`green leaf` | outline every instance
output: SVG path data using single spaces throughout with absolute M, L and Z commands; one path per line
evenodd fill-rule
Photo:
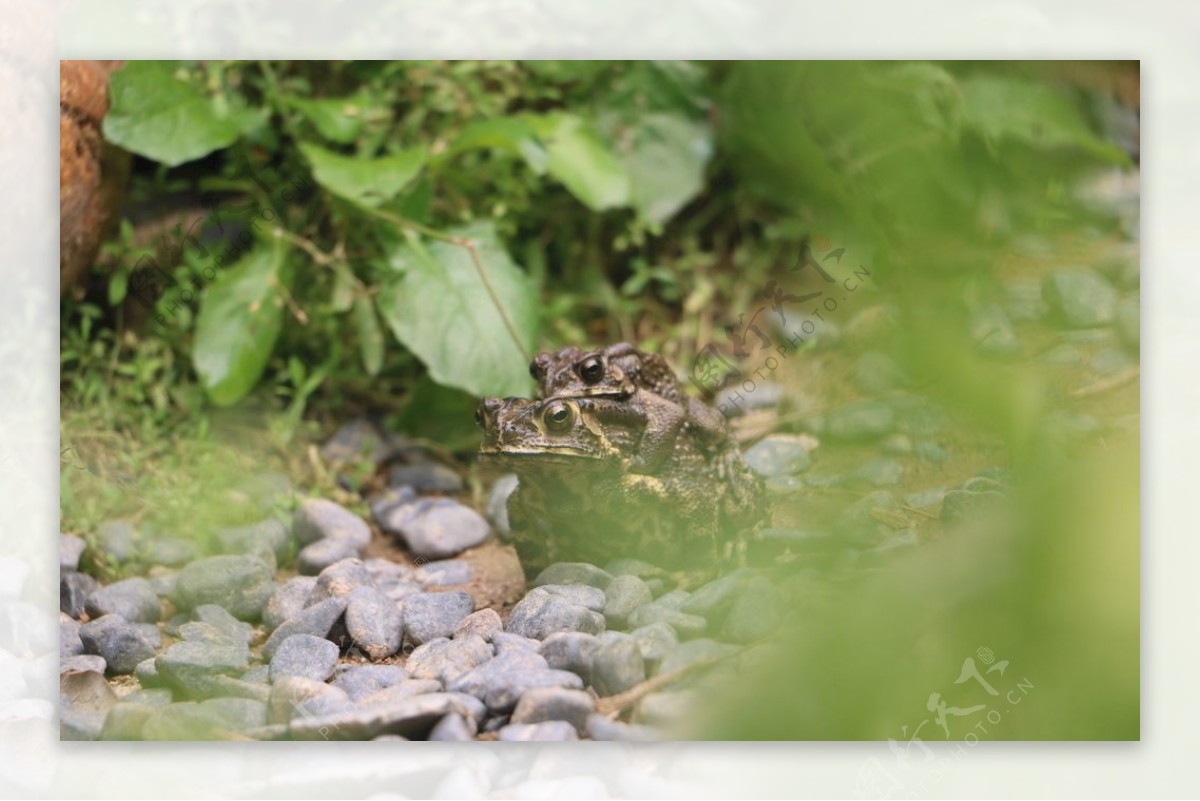
M 445 155 L 450 156 L 472 149 L 493 149 L 521 157 L 536 174 L 540 175 L 545 173 L 549 160 L 549 155 L 537 137 L 534 128 L 527 120 L 515 117 L 501 117 L 477 121 L 465 126 L 455 139 Z
M 375 313 L 374 306 L 369 296 L 362 295 L 357 298 L 354 308 L 354 314 L 364 367 L 369 375 L 373 376 L 378 375 L 382 367 L 384 342 L 382 333 Z
M 631 184 L 629 175 L 618 156 L 604 144 L 596 132 L 579 116 L 563 113 L 556 113 L 551 115 L 526 117 L 545 145 L 549 154 L 548 173 L 564 184 L 573 195 L 594 211 L 629 205 L 631 197 Z
M 218 405 L 229 406 L 243 398 L 256 384 L 266 365 L 280 332 L 283 313 L 279 291 L 282 280 L 282 246 L 277 244 L 261 244 L 224 272 L 203 294 L 197 320 L 193 352 L 193 364 L 209 397 Z
M 1077 148 L 1109 162 L 1128 163 L 1128 158 L 1115 144 L 1105 141 L 1092 131 L 1082 114 L 1067 95 L 1052 86 L 1012 77 L 977 75 L 960 80 L 963 103 L 964 124 L 975 128 L 987 139 L 998 144 L 1011 139 L 1036 148 L 1047 149 L 1060 147 Z
M 466 247 L 439 240 L 426 245 L 414 236 L 394 248 L 389 261 L 402 275 L 381 293 L 377 306 L 396 338 L 424 362 L 435 382 L 477 395 L 520 395 L 529 391 L 528 360 L 538 324 L 536 292 L 525 273 L 510 258 L 498 238 L 491 223 L 477 222 L 445 233 L 474 241 L 478 258 L 499 303 L 499 309 Z M 519 341 L 515 342 L 505 317 Z
M 312 99 L 296 97 L 288 97 L 287 102 L 295 108 L 308 119 L 322 136 L 331 141 L 342 144 L 352 143 L 362 129 L 363 121 L 364 97 L 355 95 L 345 98 L 332 98 Z
M 117 306 L 124 300 L 127 294 L 128 282 L 131 270 L 127 269 L 120 269 L 113 274 L 108 285 L 108 298 L 110 306 Z
M 315 179 L 329 191 L 354 203 L 369 207 L 378 206 L 394 197 L 419 174 L 426 160 L 426 151 L 422 148 L 414 148 L 377 158 L 362 158 L 338 154 L 310 143 L 300 143 L 299 148 L 312 166 Z
M 199 158 L 234 143 L 246 121 L 244 113 L 223 114 L 197 83 L 190 82 L 186 67 L 179 61 L 130 61 L 110 77 L 111 107 L 103 122 L 104 135 L 109 141 L 130 151 L 172 167 Z
M 711 132 L 708 125 L 673 114 L 647 114 L 633 129 L 623 154 L 628 174 L 632 176 L 632 205 L 646 221 L 664 223 L 700 192 L 704 184 L 704 170 L 712 154 Z

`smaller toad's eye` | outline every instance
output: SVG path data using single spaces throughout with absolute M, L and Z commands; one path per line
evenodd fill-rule
M 480 404 L 477 408 L 475 412 L 475 421 L 478 427 L 484 428 L 484 419 L 483 408 Z
M 557 402 L 549 405 L 544 412 L 544 420 L 546 425 L 551 431 L 558 432 L 564 431 L 570 427 L 574 421 L 574 409 L 569 405 L 562 402 Z
M 581 378 L 589 385 L 593 385 L 599 382 L 604 376 L 604 366 L 599 357 L 592 356 L 583 361 L 579 367 L 579 373 Z
M 538 365 L 536 361 L 530 363 L 529 368 L 529 372 L 531 377 L 535 380 L 540 380 L 540 370 Z

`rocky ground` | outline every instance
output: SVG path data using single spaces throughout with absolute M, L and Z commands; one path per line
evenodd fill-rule
M 839 321 L 826 321 L 821 348 L 804 360 L 804 373 L 761 384 L 738 405 L 737 430 L 752 440 L 746 459 L 765 477 L 776 502 L 775 522 L 751 548 L 751 565 L 690 589 L 679 589 L 671 575 L 628 554 L 605 565 L 556 563 L 527 584 L 505 536 L 504 499 L 514 486 L 512 476 L 473 476 L 470 487 L 451 461 L 361 420 L 346 424 L 320 451 L 345 489 L 366 499 L 369 520 L 328 499 L 303 497 L 283 476 L 265 475 L 240 499 L 261 509 L 261 523 L 218 531 L 202 545 L 118 520 L 61 538 L 61 736 L 65 739 L 497 739 L 501 740 L 656 739 L 687 735 L 687 721 L 712 693 L 765 651 L 798 603 L 819 602 L 820 586 L 887 568 L 888 561 L 949 532 L 1009 489 L 997 438 L 966 424 L 920 393 L 887 351 L 889 307 L 868 302 Z M 1071 267 L 1047 241 L 1023 241 L 995 291 L 973 294 L 968 335 L 989 358 L 1033 360 L 1051 375 L 1062 402 L 1052 429 L 1060 437 L 1082 439 L 1138 424 L 1139 307 L 1136 188 L 1118 183 L 1094 188 L 1104 202 L 1126 206 L 1124 236 L 1095 235 Z M 137 566 L 106 584 L 96 580 L 112 564 Z

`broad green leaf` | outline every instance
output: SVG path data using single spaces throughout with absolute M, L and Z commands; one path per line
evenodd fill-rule
M 188 80 L 187 68 L 179 61 L 130 61 L 110 77 L 111 107 L 103 122 L 104 135 L 110 141 L 130 151 L 170 166 L 175 166 L 199 158 L 234 143 L 246 122 L 244 111 L 224 115 L 197 83 Z
M 365 295 L 360 295 L 355 302 L 354 313 L 360 348 L 364 366 L 369 375 L 374 376 L 378 374 L 382 366 L 384 345 L 382 333 L 375 313 L 374 306 L 369 296 Z
M 209 397 L 218 405 L 228 406 L 243 398 L 256 384 L 266 365 L 280 332 L 283 313 L 279 290 L 282 280 L 283 249 L 279 243 L 258 245 L 237 263 L 226 269 L 202 295 L 193 346 L 193 364 Z
M 563 113 L 541 116 L 526 117 L 545 145 L 549 154 L 548 173 L 563 183 L 572 194 L 594 211 L 629 205 L 631 197 L 631 180 L 620 159 L 600 138 L 593 128 L 577 115 Z
M 980 131 L 987 140 L 999 143 L 1010 139 L 1038 148 L 1075 147 L 1107 161 L 1122 163 L 1129 161 L 1119 147 L 1102 139 L 1091 130 L 1082 114 L 1067 95 L 1051 86 L 1017 78 L 981 75 L 966 78 L 960 81 L 963 103 L 964 122 Z
M 631 130 L 631 135 L 622 153 L 628 173 L 632 178 L 632 204 L 643 218 L 654 223 L 664 223 L 702 190 L 704 182 L 704 171 L 712 153 L 711 131 L 706 124 L 671 114 L 652 114 L 644 117 Z
M 536 174 L 541 175 L 546 171 L 549 155 L 539 141 L 532 125 L 526 120 L 515 117 L 501 117 L 474 122 L 464 127 L 447 151 L 447 157 L 472 149 L 493 149 L 521 157 Z
M 466 247 L 443 241 L 424 242 L 412 236 L 394 248 L 389 261 L 401 274 L 379 296 L 377 307 L 397 339 L 424 362 L 435 382 L 477 395 L 520 395 L 529 391 L 528 360 L 538 323 L 536 293 L 526 274 L 509 258 L 491 223 L 478 222 L 445 232 L 474 242 L 478 258 L 487 278 L 486 284 Z M 505 316 L 519 341 L 519 346 L 505 322 Z M 495 301 L 488 290 L 488 282 L 495 294 Z
M 352 96 L 345 98 L 329 98 L 313 99 L 294 97 L 289 98 L 288 102 L 305 116 L 314 126 L 320 134 L 328 140 L 342 144 L 349 144 L 355 140 L 362 128 L 363 122 L 364 97 Z
M 300 149 L 312 166 L 315 180 L 332 193 L 363 206 L 375 207 L 393 198 L 420 173 L 426 159 L 424 148 L 414 148 L 378 158 L 361 158 L 334 153 L 311 143 L 300 143 Z

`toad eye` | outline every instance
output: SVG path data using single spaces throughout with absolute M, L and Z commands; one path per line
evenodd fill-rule
M 569 405 L 562 402 L 551 403 L 546 409 L 543 418 L 548 429 L 554 432 L 561 432 L 566 430 L 571 426 L 574 421 L 574 409 Z
M 476 424 L 480 429 L 484 428 L 484 417 L 482 405 L 481 405 L 476 408 L 475 413 L 475 420 Z
M 604 376 L 605 371 L 604 366 L 600 358 L 593 356 L 583 361 L 579 367 L 579 373 L 581 378 L 589 385 L 593 385 L 599 382 Z

